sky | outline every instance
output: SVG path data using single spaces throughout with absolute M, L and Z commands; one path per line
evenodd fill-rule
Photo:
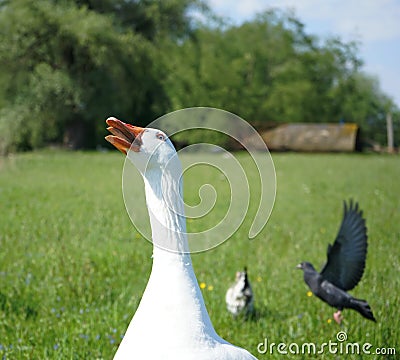
M 233 24 L 239 24 L 246 20 L 250 20 L 258 13 L 272 7 L 283 8 L 294 10 L 296 16 L 305 26 L 305 31 L 310 34 L 315 35 L 323 39 L 330 36 L 339 36 L 344 41 L 356 41 L 360 43 L 360 51 L 359 56 L 364 62 L 363 70 L 367 73 L 377 77 L 382 91 L 394 100 L 396 104 L 400 109 L 400 0 L 293 0 L 208 0 L 211 9 L 218 15 L 231 20 Z

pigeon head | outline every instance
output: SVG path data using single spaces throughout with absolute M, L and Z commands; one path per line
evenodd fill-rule
M 244 271 L 240 271 L 236 272 L 236 279 L 235 279 L 237 284 L 240 284 L 240 286 L 242 289 L 248 286 L 247 270 L 245 267 Z
M 301 269 L 301 270 L 305 271 L 309 270 L 316 271 L 314 267 L 311 263 L 307 262 L 302 262 L 296 266 L 297 269 Z

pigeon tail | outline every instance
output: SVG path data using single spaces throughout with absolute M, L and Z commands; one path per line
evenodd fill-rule
M 361 299 L 351 298 L 349 308 L 353 309 L 357 311 L 363 316 L 368 319 L 373 321 L 376 322 L 376 319 L 375 319 L 371 309 L 367 301 Z

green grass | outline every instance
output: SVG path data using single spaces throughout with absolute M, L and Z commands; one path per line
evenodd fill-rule
M 248 219 L 228 242 L 210 251 L 193 255 L 193 261 L 198 281 L 208 285 L 202 292 L 216 331 L 226 339 L 249 350 L 260 359 L 282 358 L 275 348 L 274 354 L 257 354 L 257 345 L 266 338 L 270 342 L 298 343 L 336 341 L 336 333 L 341 330 L 348 334 L 348 342 L 371 343 L 374 347 L 394 347 L 400 353 L 400 255 L 400 159 L 394 156 L 329 154 L 273 154 L 276 169 L 278 189 L 274 210 L 267 225 L 259 236 L 251 241 L 246 239 Z M 151 266 L 151 247 L 134 229 L 125 210 L 121 188 L 122 156 L 115 151 L 107 153 L 77 153 L 47 151 L 15 155 L 0 162 L 0 359 L 111 359 L 137 306 L 147 281 Z M 369 301 L 377 320 L 376 325 L 350 310 L 344 311 L 344 324 L 327 323 L 334 310 L 314 297 L 309 297 L 300 272 L 293 269 L 302 259 L 312 262 L 318 267 L 324 263 L 327 244 L 334 240 L 342 214 L 342 201 L 349 198 L 358 200 L 367 220 L 369 239 L 367 266 L 362 282 L 350 293 Z M 255 294 L 257 313 L 253 320 L 233 319 L 225 309 L 224 294 L 236 271 L 247 265 Z M 203 167 L 196 173 L 186 175 L 185 194 L 191 204 L 196 204 L 199 183 L 210 176 Z M 314 358 L 333 359 L 342 357 L 326 353 Z M 307 356 L 288 354 L 287 359 L 311 358 Z M 215 209 L 226 209 L 226 202 L 218 201 Z M 248 163 L 246 156 L 240 153 L 239 158 L 244 164 Z M 136 188 L 142 193 L 143 189 L 141 182 Z M 350 357 L 356 359 L 366 358 L 362 355 Z M 198 226 L 195 221 L 189 228 Z

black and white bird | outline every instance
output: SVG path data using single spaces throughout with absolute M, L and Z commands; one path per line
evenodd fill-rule
M 367 251 L 367 230 L 365 220 L 362 216 L 362 211 L 359 210 L 358 203 L 354 203 L 350 200 L 349 204 L 344 203 L 344 213 L 342 222 L 334 244 L 328 246 L 327 261 L 319 274 L 310 262 L 303 262 L 296 266 L 298 269 L 302 269 L 304 274 L 304 280 L 311 290 L 312 293 L 331 306 L 339 310 L 333 314 L 335 321 L 340 324 L 342 319 L 341 311 L 345 308 L 353 309 L 369 320 L 376 321 L 369 305 L 365 300 L 357 299 L 348 294 L 347 291 L 353 289 L 359 282 L 362 278 L 365 266 Z
M 253 292 L 248 277 L 247 270 L 246 266 L 243 271 L 239 271 L 236 273 L 236 277 L 235 281 L 229 289 L 227 290 L 225 298 L 228 311 L 232 313 L 235 317 L 240 314 L 248 315 L 252 313 L 254 308 L 254 299 Z

